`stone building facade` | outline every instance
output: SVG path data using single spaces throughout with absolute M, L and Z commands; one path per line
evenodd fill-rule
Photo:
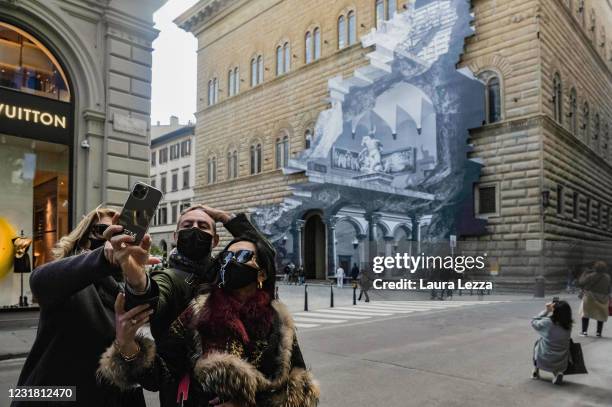
M 159 34 L 153 27 L 153 14 L 165 1 L 160 1 L 2 0 L 0 6 L 0 104 L 17 109 L 18 114 L 7 110 L 8 115 L 0 118 L 0 181 L 4 194 L 0 199 L 0 220 L 3 240 L 22 233 L 33 241 L 30 251 L 32 265 L 36 266 L 50 260 L 50 250 L 56 241 L 71 230 L 84 214 L 100 205 L 121 206 L 135 181 L 149 181 L 149 126 L 150 118 L 152 42 Z M 2 257 L 10 252 L 10 261 L 0 261 L 0 305 L 16 304 L 20 293 L 20 276 L 12 272 L 12 245 L 6 251 L 3 243 Z M 53 125 L 46 125 L 44 114 L 53 114 L 56 119 Z M 26 274 L 24 295 L 30 296 Z
M 458 69 L 467 69 L 484 83 L 485 120 L 470 131 L 471 160 L 482 164 L 479 182 L 474 185 L 474 215 L 487 221 L 486 234 L 460 235 L 456 253 L 487 253 L 489 265 L 498 282 L 514 288 L 531 286 L 535 276 L 543 275 L 553 285 L 564 283 L 569 267 L 605 256 L 606 241 L 612 234 L 612 170 L 608 145 L 612 120 L 611 75 L 612 33 L 605 34 L 612 24 L 612 7 L 609 1 L 472 0 L 474 35 L 466 39 Z M 257 218 L 258 208 L 267 205 L 290 206 L 300 187 L 308 182 L 307 171 L 292 170 L 291 159 L 302 155 L 312 141 L 318 116 L 332 105 L 335 97 L 334 77 L 361 78 L 362 68 L 382 62 L 369 57 L 376 44 L 351 40 L 351 34 L 360 39 L 378 28 L 383 35 L 389 28 L 382 20 L 394 20 L 393 13 L 433 5 L 443 8 L 445 2 L 356 0 L 350 1 L 201 1 L 177 19 L 177 24 L 198 38 L 197 161 L 204 162 L 216 157 L 216 166 L 201 166 L 196 174 L 196 199 L 230 210 L 252 212 Z M 340 261 L 337 255 L 364 260 L 363 240 L 366 235 L 379 237 L 377 252 L 421 250 L 421 226 L 426 227 L 428 212 L 423 211 L 398 218 L 396 214 L 345 207 L 342 213 L 309 212 L 295 222 L 292 230 L 300 230 L 314 216 L 320 217 L 311 228 L 320 232 L 293 233 L 279 238 L 278 247 L 304 259 L 317 253 L 331 259 L 320 266 L 328 271 L 315 277 L 330 276 Z M 210 171 L 216 172 L 215 182 L 210 182 Z M 231 158 L 236 151 L 237 171 Z

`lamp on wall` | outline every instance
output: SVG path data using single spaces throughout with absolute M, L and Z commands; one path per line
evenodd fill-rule
M 352 241 L 353 248 L 355 249 L 359 246 L 359 242 L 357 238 L 354 238 Z

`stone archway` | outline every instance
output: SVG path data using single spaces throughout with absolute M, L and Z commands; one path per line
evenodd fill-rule
M 305 223 L 304 230 L 304 269 L 307 279 L 318 279 L 322 280 L 326 278 L 326 236 L 325 225 L 319 212 L 310 212 L 304 218 Z

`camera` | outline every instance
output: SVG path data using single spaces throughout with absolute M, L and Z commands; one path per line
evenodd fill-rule
M 148 193 L 148 188 L 146 185 L 142 184 L 135 184 L 133 191 L 133 197 L 139 200 L 144 200 L 146 197 Z

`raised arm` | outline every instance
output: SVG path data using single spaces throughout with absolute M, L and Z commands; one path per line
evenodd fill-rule
M 120 270 L 108 262 L 104 254 L 103 247 L 89 252 L 53 261 L 34 269 L 30 277 L 30 286 L 33 294 L 38 300 L 41 307 L 46 308 L 52 307 L 62 303 L 74 294 L 88 286 L 113 273 Z

